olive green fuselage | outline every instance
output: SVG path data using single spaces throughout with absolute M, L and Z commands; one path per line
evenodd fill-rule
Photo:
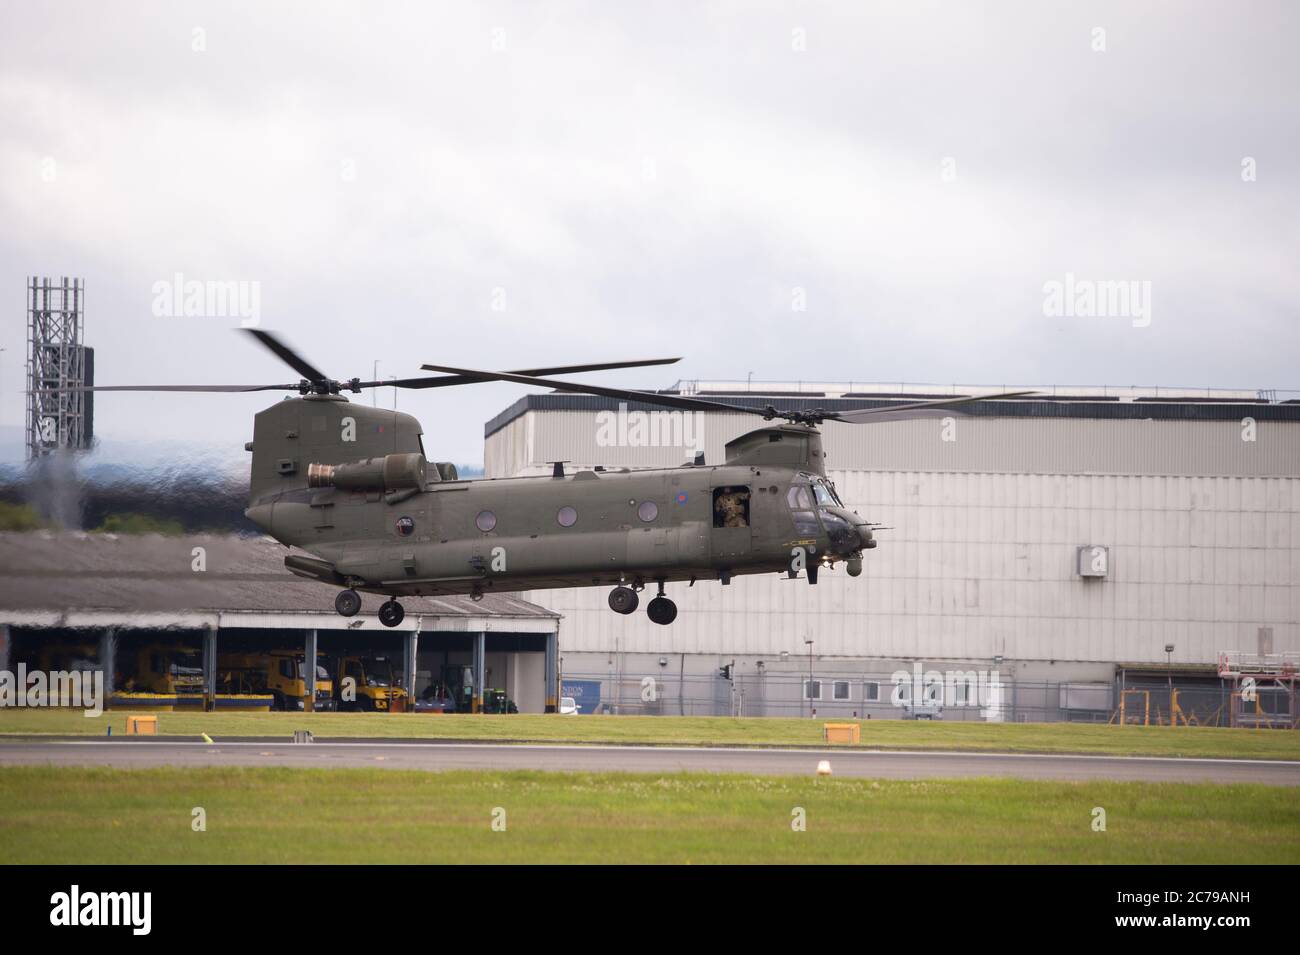
M 257 415 L 249 516 L 275 538 L 319 558 L 291 557 L 285 562 L 297 573 L 358 590 L 395 595 L 501 592 L 563 587 L 722 579 L 737 575 L 802 569 L 803 563 L 835 562 L 857 554 L 869 533 L 861 519 L 841 508 L 824 476 L 819 434 L 811 428 L 783 425 L 756 430 L 728 444 L 726 464 L 647 470 L 577 470 L 564 475 L 462 481 L 441 479 L 433 464 L 422 487 L 354 489 L 306 486 L 309 464 L 337 465 L 394 454 L 423 452 L 418 422 L 411 416 L 330 398 L 307 398 L 285 401 Z

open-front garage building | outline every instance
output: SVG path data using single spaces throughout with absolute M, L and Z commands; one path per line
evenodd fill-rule
M 291 575 L 283 566 L 284 546 L 261 538 L 132 536 L 41 532 L 0 534 L 0 671 L 102 669 L 112 701 L 119 706 L 234 708 L 267 708 L 449 711 L 554 711 L 558 695 L 558 615 L 513 596 L 418 598 L 408 601 L 406 618 L 397 628 L 382 627 L 375 615 L 377 600 L 352 619 L 341 618 L 333 609 L 334 588 Z

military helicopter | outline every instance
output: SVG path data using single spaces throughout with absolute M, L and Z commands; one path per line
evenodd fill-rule
M 255 415 L 247 518 L 277 540 L 307 553 L 286 555 L 285 565 L 293 574 L 339 587 L 334 608 L 346 618 L 361 611 L 361 592 L 386 596 L 377 616 L 389 628 L 403 622 L 402 596 L 466 594 L 477 600 L 487 593 L 611 585 L 607 604 L 618 614 L 633 614 L 647 585 L 658 589 L 646 608 L 650 621 L 667 626 L 678 616 L 665 585 L 706 580 L 728 585 L 735 575 L 782 573 L 817 583 L 820 570 L 844 563 L 850 577 L 862 574 L 862 552 L 875 547 L 874 526 L 846 507 L 825 472 L 819 425 L 826 421 L 860 424 L 949 414 L 971 401 L 1019 397 L 1033 392 L 950 398 L 851 411 L 753 408 L 673 393 L 627 390 L 556 379 L 554 375 L 670 364 L 678 358 L 606 362 L 498 372 L 428 364 L 421 368 L 438 375 L 382 381 L 332 379 L 267 330 L 245 329 L 302 377 L 295 383 L 263 385 L 95 385 L 97 391 L 228 392 L 281 391 L 297 392 Z M 706 465 L 701 456 L 684 466 L 664 469 L 566 469 L 557 463 L 551 476 L 462 480 L 453 464 L 427 460 L 419 421 L 406 413 L 349 402 L 344 393 L 379 387 L 430 389 L 492 381 L 506 381 L 684 410 L 745 413 L 772 423 L 729 441 L 722 464 Z

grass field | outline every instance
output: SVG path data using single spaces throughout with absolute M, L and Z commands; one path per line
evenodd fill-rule
M 1300 863 L 1300 802 L 1289 787 L 1027 782 L 1010 780 L 900 781 L 753 778 L 745 776 L 447 772 L 438 774 L 389 770 L 140 769 L 0 768 L 0 863 L 698 862 Z M 193 807 L 206 810 L 206 832 L 191 831 Z M 1093 807 L 1106 809 L 1106 832 L 1092 831 Z M 791 829 L 796 806 L 806 813 L 806 832 Z M 492 831 L 493 811 L 504 808 L 506 831 Z
M 294 729 L 308 729 L 318 736 L 416 738 L 678 745 L 821 745 L 822 721 L 809 719 L 636 716 L 481 715 L 212 713 L 159 713 L 159 732 L 168 735 L 253 736 L 290 737 Z M 1113 726 L 1089 724 L 996 724 L 977 722 L 925 722 L 881 720 L 862 722 L 861 746 L 881 749 L 946 750 L 1281 759 L 1300 760 L 1300 732 L 1237 729 Z M 80 734 L 103 736 L 111 724 L 115 735 L 124 732 L 126 713 L 118 712 L 91 719 L 74 710 L 8 708 L 0 711 L 0 735 Z

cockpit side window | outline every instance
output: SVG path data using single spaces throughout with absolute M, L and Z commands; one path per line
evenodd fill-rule
M 815 510 L 795 510 L 791 512 L 791 517 L 795 531 L 800 537 L 817 537 L 822 531 Z
M 804 510 L 813 508 L 812 497 L 808 486 L 801 484 L 794 484 L 789 489 L 787 495 L 787 501 L 791 510 Z

